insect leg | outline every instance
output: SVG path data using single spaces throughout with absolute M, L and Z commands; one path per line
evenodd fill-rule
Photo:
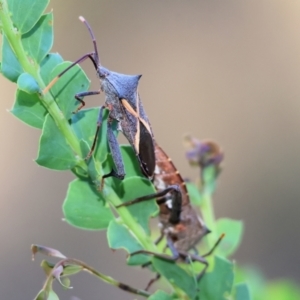
M 139 197 L 133 200 L 128 201 L 121 204 L 115 207 L 118 208 L 123 206 L 127 206 L 146 201 L 156 198 L 162 197 L 166 195 L 166 194 L 170 192 L 174 192 L 181 195 L 179 187 L 176 185 L 172 185 L 162 191 L 144 196 Z M 165 203 L 166 201 L 166 199 L 160 199 L 156 201 L 159 204 Z M 175 201 L 174 205 L 178 210 L 178 203 L 182 201 Z M 173 200 L 172 202 L 172 207 L 173 205 Z M 180 206 L 180 211 L 181 209 L 181 204 Z
M 172 253 L 172 256 L 160 253 L 157 253 L 150 251 L 142 249 L 134 252 L 129 254 L 132 256 L 138 254 L 147 254 L 152 255 L 159 258 L 170 261 L 175 261 L 180 257 L 181 253 L 177 251 L 170 237 L 167 236 L 167 244 L 170 249 Z
M 164 233 L 162 229 L 161 232 L 161 233 L 159 237 L 154 241 L 155 245 L 158 245 L 161 241 L 163 238 L 165 234 Z M 142 268 L 149 266 L 151 263 L 152 262 L 148 262 L 144 264 L 143 263 Z
M 119 208 L 123 206 L 127 206 L 142 202 L 144 201 L 151 200 L 157 197 L 162 196 L 161 193 L 162 195 L 161 191 L 160 193 L 156 193 L 140 197 L 136 198 L 136 199 L 125 202 L 115 207 L 118 208 Z M 165 195 L 164 193 L 163 195 Z
M 106 106 L 101 106 L 99 112 L 97 120 L 97 125 L 95 134 L 94 138 L 93 143 L 89 152 L 86 158 L 87 159 L 91 156 L 95 148 L 99 132 L 102 122 L 102 118 L 103 110 L 105 107 Z
M 79 107 L 73 112 L 74 114 L 78 112 L 80 110 L 85 106 L 85 102 L 83 101 L 83 97 L 89 96 L 96 95 L 100 94 L 100 90 L 96 91 L 91 91 L 83 92 L 79 93 L 74 96 L 78 102 L 79 101 L 81 103 Z
M 220 235 L 220 236 L 214 245 L 206 254 L 202 255 L 202 257 L 206 257 L 212 254 L 216 248 L 220 243 L 225 236 L 224 232 L 223 234 Z
M 137 289 L 130 286 L 126 284 L 124 284 L 120 282 L 117 285 L 117 287 L 123 290 L 133 294 L 145 296 L 147 296 L 145 297 L 151 296 L 146 292 L 147 290 L 144 291 L 144 290 Z
M 156 239 L 154 243 L 156 244 L 154 245 L 158 245 L 162 240 L 165 235 L 164 231 L 161 229 L 160 236 Z
M 160 279 L 161 275 L 158 273 L 157 273 L 155 278 L 151 279 L 147 285 L 145 289 L 145 291 L 148 291 L 152 285 L 154 283 L 158 280 Z
M 149 200 L 156 198 L 162 197 L 169 193 L 170 192 L 174 195 L 172 198 L 172 206 L 169 221 L 172 224 L 177 224 L 180 222 L 180 218 L 182 203 L 182 196 L 180 188 L 178 185 L 172 185 L 162 191 L 152 194 L 140 197 L 130 201 L 128 201 L 117 206 L 115 207 L 118 208 L 124 206 L 128 206 L 137 203 Z M 166 202 L 167 200 L 166 198 L 162 198 L 157 200 L 157 204 L 161 204 Z
M 94 57 L 95 53 L 93 52 L 92 52 L 84 55 L 80 58 L 67 67 L 67 68 L 60 73 L 54 78 L 52 80 L 43 91 L 43 94 L 46 94 L 50 89 L 57 81 L 57 80 L 61 77 L 69 70 L 76 65 L 84 61 L 88 58 L 91 60 L 96 70 L 97 70 L 97 65 Z
M 155 257 L 163 259 L 169 261 L 175 261 L 179 258 L 177 257 L 170 256 L 166 254 L 158 253 L 150 251 L 143 249 L 130 253 L 130 256 L 133 256 L 139 254 L 144 254 L 153 255 Z
M 107 132 L 108 142 L 111 153 L 116 169 L 116 172 L 113 168 L 110 173 L 106 174 L 102 177 L 102 181 L 105 178 L 113 176 L 121 180 L 123 180 L 125 176 L 125 170 L 124 165 L 122 159 L 120 148 L 117 140 L 113 132 L 111 124 L 111 120 L 110 119 L 108 123 Z

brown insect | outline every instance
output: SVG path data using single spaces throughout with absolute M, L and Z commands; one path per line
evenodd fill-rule
M 196 244 L 210 231 L 206 226 L 203 221 L 191 205 L 187 189 L 184 180 L 176 168 L 172 161 L 162 149 L 162 148 L 155 143 L 156 168 L 155 166 L 153 183 L 156 188 L 157 193 L 140 197 L 131 201 L 126 202 L 119 206 L 126 206 L 156 198 L 157 203 L 160 209 L 159 218 L 161 230 L 161 234 L 155 243 L 158 244 L 165 236 L 167 241 L 167 247 L 172 251 L 172 256 L 159 253 L 155 253 L 145 250 L 140 250 L 130 255 L 142 254 L 149 254 L 164 259 L 172 261 L 185 260 L 197 261 L 205 265 L 204 269 L 197 275 L 197 281 L 203 276 L 208 266 L 208 261 L 204 258 L 213 252 L 222 239 L 224 235 L 221 235 L 211 250 L 207 253 L 203 255 L 199 255 L 188 251 L 195 249 Z M 152 279 L 147 286 L 146 290 L 161 276 L 158 274 L 155 279 Z

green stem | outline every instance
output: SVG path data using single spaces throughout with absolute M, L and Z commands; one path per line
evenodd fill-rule
M 101 273 L 92 267 L 79 260 L 71 258 L 67 258 L 60 261 L 53 267 L 53 271 L 49 274 L 43 287 L 44 290 L 47 290 L 49 284 L 52 279 L 53 275 L 58 267 L 62 266 L 65 267 L 69 265 L 76 265 L 82 267 L 82 270 L 94 275 L 99 278 L 103 281 L 107 283 L 129 292 L 135 294 L 146 297 L 149 297 L 150 295 L 149 293 L 143 290 L 133 288 L 127 285 L 117 281 L 111 277 Z
M 207 226 L 212 232 L 208 235 L 207 234 L 207 238 L 209 249 L 213 247 L 216 242 L 218 238 L 218 235 L 216 225 L 215 217 L 212 200 L 212 194 L 205 191 L 204 190 L 203 199 L 203 203 L 201 206 L 202 215 L 205 223 Z
M 42 91 L 45 87 L 45 84 L 42 79 L 39 73 L 39 70 L 35 63 L 32 63 L 28 58 L 22 44 L 21 35 L 14 27 L 11 19 L 10 14 L 6 0 L 2 0 L 0 3 L 0 20 L 2 21 L 2 25 L 3 31 L 9 42 L 24 71 L 34 77 Z M 66 139 L 68 143 L 74 152 L 78 160 L 77 165 L 81 167 L 82 169 L 87 170 L 86 164 L 83 158 L 83 156 L 79 141 L 69 124 L 65 117 L 61 112 L 50 92 L 45 95 L 40 95 L 40 99 L 42 103 L 46 108 L 52 117 L 59 129 Z

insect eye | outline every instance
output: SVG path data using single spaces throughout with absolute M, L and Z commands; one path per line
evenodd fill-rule
M 110 74 L 106 72 L 107 73 L 102 73 L 100 76 L 101 79 L 104 79 Z

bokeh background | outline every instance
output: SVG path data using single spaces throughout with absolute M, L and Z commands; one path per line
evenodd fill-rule
M 212 138 L 221 144 L 225 152 L 224 170 L 220 178 L 215 200 L 217 217 L 228 217 L 245 220 L 244 240 L 234 258 L 239 264 L 253 264 L 260 267 L 270 279 L 288 277 L 300 282 L 299 196 L 300 154 L 300 2 L 288 0 L 216 1 L 184 0 L 97 0 L 52 0 L 48 8 L 54 10 L 55 41 L 53 49 L 72 61 L 93 48 L 86 29 L 78 19 L 81 14 L 90 22 L 97 37 L 102 63 L 110 69 L 129 74 L 143 73 L 139 92 L 152 124 L 156 139 L 172 158 L 184 176 L 194 178 L 197 172 L 189 167 L 184 158 L 182 136 L 188 132 L 199 138 Z M 125 267 L 125 252 L 108 250 L 105 232 L 84 232 L 71 227 L 62 221 L 61 205 L 66 193 L 68 183 L 72 178 L 71 172 L 56 172 L 41 168 L 34 163 L 40 132 L 23 124 L 6 111 L 13 105 L 15 86 L 0 76 L 1 99 L 0 104 L 1 173 L 0 236 L 1 243 L 0 260 L 0 299 L 32 299 L 41 287 L 45 277 L 39 266 L 39 260 L 32 262 L 30 256 L 30 243 L 37 243 L 51 246 L 70 256 L 84 260 L 101 271 L 136 287 L 144 287 L 151 275 L 144 269 Z M 74 295 L 80 299 L 134 299 L 131 295 L 98 281 L 86 273 L 73 278 L 74 289 L 70 291 L 57 290 L 62 299 L 70 300 Z M 93 82 L 93 87 L 97 88 L 98 81 L 90 64 L 85 62 L 84 66 Z M 95 97 L 88 105 L 98 105 L 104 99 Z

